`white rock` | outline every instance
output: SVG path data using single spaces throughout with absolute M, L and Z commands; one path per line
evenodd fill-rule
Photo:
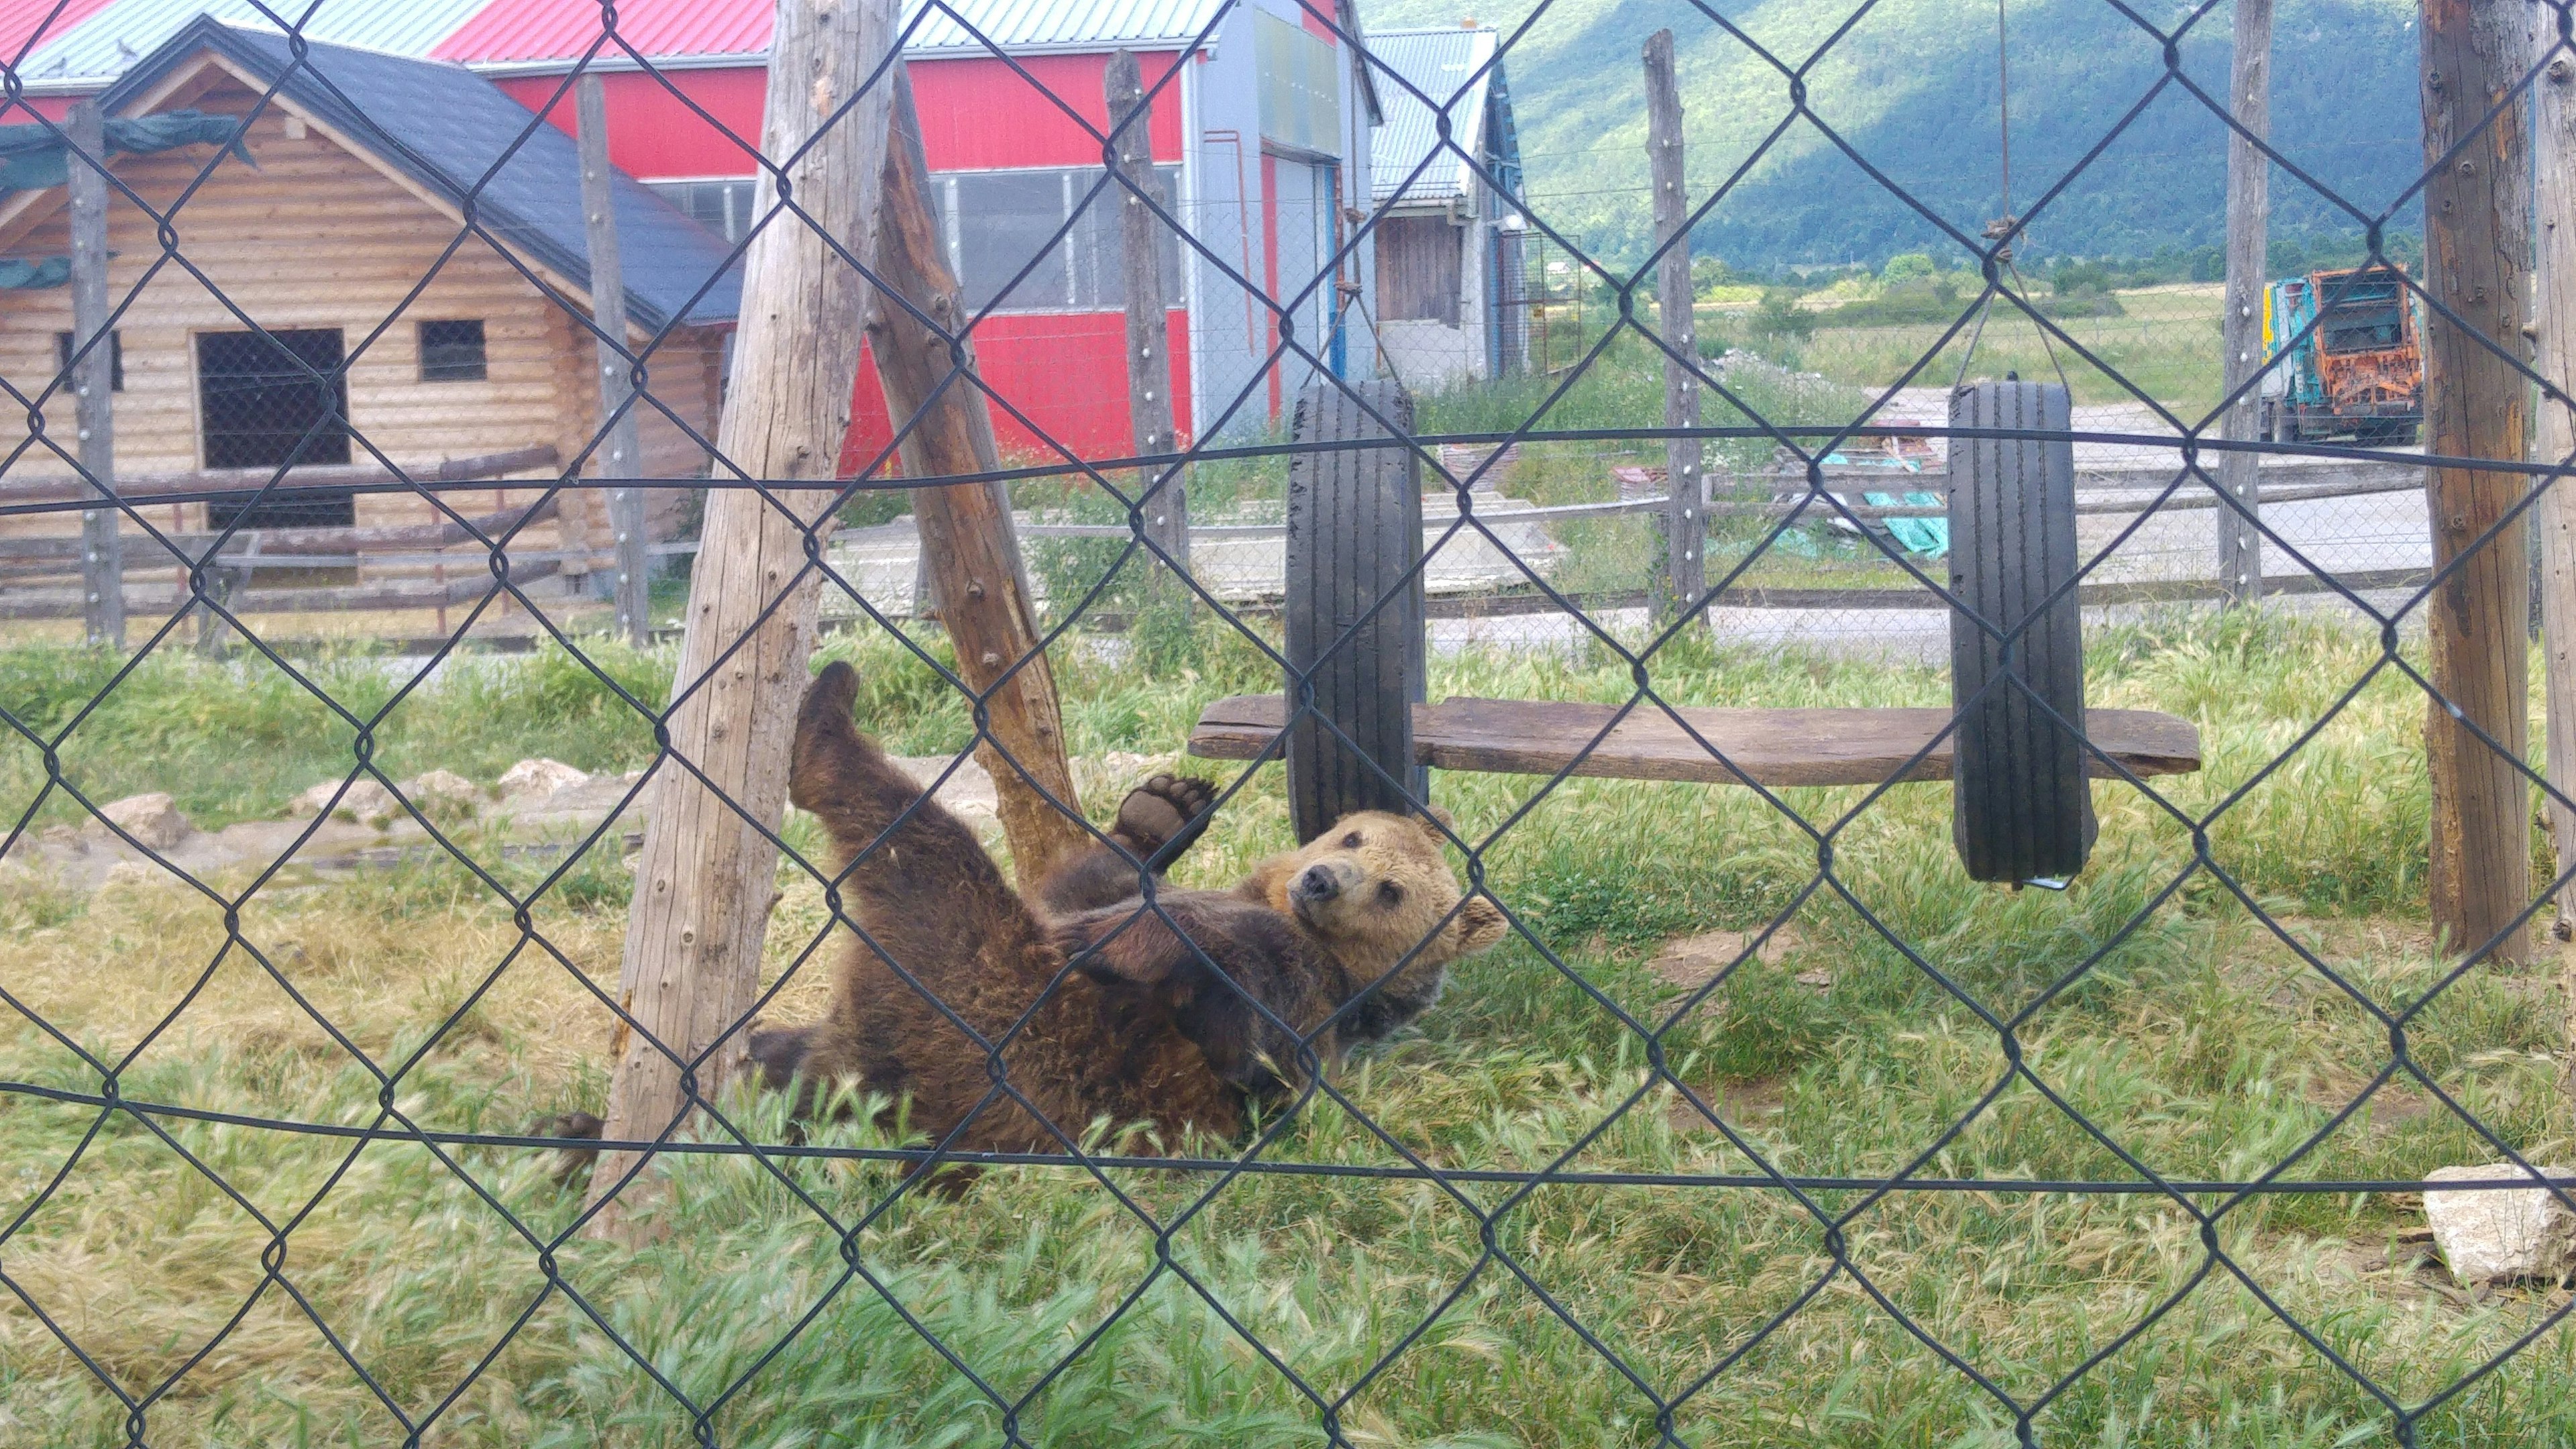
M 2537 1188 L 2446 1192 L 2428 1190 L 2424 1196 L 2425 1212 L 2437 1246 L 2455 1278 L 2464 1285 L 2523 1279 L 2560 1281 L 2576 1268 L 2576 1217 L 2550 1191 Z M 2526 1178 L 2525 1170 L 2509 1163 L 2441 1168 L 2427 1174 L 2427 1181 L 2500 1181 Z M 2563 1169 L 2534 1164 L 2553 1178 L 2563 1175 Z
M 482 801 L 481 792 L 468 779 L 443 769 L 435 769 L 401 783 L 401 793 L 425 811 L 446 807 L 469 813 Z
M 301 793 L 289 803 L 289 815 L 300 818 L 317 814 L 328 808 L 335 813 L 345 813 L 362 823 L 376 824 L 402 813 L 391 792 L 374 779 L 361 779 L 342 788 L 344 782 L 336 780 L 321 782 Z
M 552 759 L 535 758 L 519 761 L 500 776 L 499 785 L 505 799 L 542 799 L 560 789 L 582 784 L 590 778 L 585 772 Z
M 100 890 L 137 887 L 149 883 L 154 875 L 140 862 L 127 860 L 118 862 L 109 868 L 100 883 Z
M 175 846 L 194 832 L 194 827 L 174 805 L 171 796 L 164 791 L 123 798 L 101 808 L 101 816 L 141 845 L 157 850 Z M 98 834 L 111 834 L 105 825 L 93 823 L 91 829 Z

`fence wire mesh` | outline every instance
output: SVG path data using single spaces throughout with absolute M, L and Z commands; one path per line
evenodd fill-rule
M 2158 20 L 2124 8 L 2164 73 L 1992 234 L 1870 168 L 1939 237 L 1939 313 L 1862 332 L 1819 306 L 1730 293 L 1699 309 L 1696 347 L 1657 327 L 1657 251 L 1587 250 L 1459 113 L 1555 10 L 1447 73 L 1388 64 L 1349 9 L 1222 0 L 1164 50 L 1251 45 L 1251 19 L 1282 25 L 1348 62 L 1347 83 L 1438 119 L 1402 174 L 1370 176 L 1330 135 L 1202 154 L 1150 190 L 1113 171 L 1093 73 L 988 34 L 998 16 L 950 3 L 902 12 L 916 67 L 972 58 L 997 113 L 1034 103 L 1099 159 L 933 168 L 940 223 L 966 306 L 941 389 L 993 414 L 1003 467 L 905 477 L 900 448 L 938 404 L 872 430 L 873 372 L 828 507 L 748 474 L 718 444 L 733 319 L 717 305 L 764 229 L 815 227 L 786 159 L 718 116 L 620 7 L 603 4 L 560 66 L 505 77 L 523 121 L 477 152 L 412 128 L 494 85 L 454 67 L 334 45 L 335 1 L 271 8 L 134 60 L 109 102 L 237 117 L 241 149 L 68 149 L 106 182 L 118 451 L 112 477 L 86 467 L 76 370 L 106 344 L 11 327 L 0 384 L 25 414 L 0 472 L 12 627 L 73 629 L 94 594 L 83 514 L 121 537 L 128 648 L 36 649 L 25 634 L 1 678 L 15 943 L 1 972 L 0 1424 L 12 1442 L 2570 1442 L 2571 1342 L 2555 1281 L 2476 1292 L 2444 1285 L 2411 1231 L 2436 1165 L 2512 1164 L 2442 1185 L 2576 1210 L 2546 979 L 2494 941 L 2423 940 L 2423 758 L 2385 745 L 2435 690 L 2420 621 L 2482 551 L 2518 541 L 2566 460 L 2479 462 L 2528 483 L 2511 514 L 2437 569 L 2422 496 L 2433 463 L 2384 436 L 2266 444 L 2264 572 L 2285 611 L 2177 616 L 2215 601 L 2217 317 L 2188 289 L 2132 295 L 2127 312 L 2060 306 L 2010 253 L 2153 100 L 2229 119 L 2176 44 L 2226 13 L 2211 1 Z M 1422 476 L 1427 669 L 1455 692 L 1522 693 L 1611 707 L 1566 759 L 1517 774 L 1441 769 L 1441 839 L 1464 896 L 1304 1013 L 1199 938 L 1224 933 L 1134 855 L 1121 798 L 1228 692 L 1273 693 L 1345 741 L 1314 673 L 1287 665 L 1295 400 L 1392 378 L 1415 411 L 1374 420 Z M 2064 893 L 1972 885 L 1950 860 L 1945 789 L 1617 782 L 1613 722 L 1654 722 L 1732 772 L 1704 704 L 1932 705 L 1961 611 L 1943 533 L 1959 377 L 2064 375 L 2097 694 L 2209 725 L 2212 780 L 2147 776 L 2089 745 L 2102 838 Z M 674 679 L 701 519 L 716 495 L 753 493 L 806 551 L 763 612 L 820 583 L 824 654 L 859 664 L 857 724 L 893 749 L 919 793 L 844 864 L 814 816 L 723 803 L 783 855 L 757 1008 L 697 1051 L 659 1040 L 616 986 L 630 898 L 658 793 L 709 773 L 671 746 L 671 719 L 733 667 Z M 972 926 L 954 900 L 919 901 L 908 925 L 871 905 L 872 874 L 903 830 L 958 815 L 990 842 L 998 685 L 976 691 L 937 622 L 909 512 L 919 490 L 996 484 L 1011 498 L 1082 801 L 1052 800 L 1119 856 L 1128 914 L 1000 1014 L 938 997 L 899 943 Z M 1087 966 L 1168 927 L 1265 1065 L 1164 1064 L 1240 1132 L 1139 1138 L 1121 1123 L 1049 1119 L 1026 1051 L 1065 999 L 1103 990 Z M 968 1118 L 920 1134 L 875 1101 L 791 1122 L 788 1100 L 710 1081 L 754 1021 L 812 1021 L 841 961 L 884 962 L 887 986 L 978 1087 Z M 717 133 L 742 179 L 657 182 L 668 216 L 620 201 L 629 292 L 655 308 L 601 331 L 547 230 L 580 230 L 578 169 L 547 117 L 605 71 L 612 101 Z M 1123 385 L 1115 218 L 1150 205 L 1167 236 L 1185 447 L 1137 447 Z M 1710 478 L 1705 593 L 1652 608 L 1662 576 L 1669 363 L 1698 388 Z M 1276 758 L 1201 767 L 1215 805 L 1175 878 L 1223 886 L 1287 842 Z M 669 1121 L 606 1142 L 556 1114 L 596 1112 L 616 1053 L 639 1043 L 682 1073 Z M 1803 78 L 1871 9 L 1807 50 L 1773 49 L 1714 7 L 1689 22 L 1721 32 L 1778 77 L 1775 135 L 1842 141 Z M 2466 331 L 2386 240 L 2425 184 L 2382 199 L 2329 193 L 2287 153 L 2275 184 L 2337 209 L 2417 307 Z M 609 492 L 640 488 L 652 597 L 640 648 L 610 630 Z M 1506 940 L 1459 961 L 1416 1031 L 1326 1068 L 1489 909 Z M 2427 159 L 2449 166 L 2572 62 L 2568 12 L 2530 6 L 2533 43 L 2476 134 Z M 1383 241 L 1463 170 L 1473 225 L 1442 195 L 1408 243 L 1469 235 L 1447 270 L 1396 275 Z M 20 187 L 0 216 L 31 257 L 59 253 L 61 185 Z M 69 126 L 33 71 L 5 70 L 31 150 Z M 2544 921 L 2575 864 L 2544 843 L 2513 929 Z M 285 811 L 257 795 L 324 744 L 337 772 Z M 642 1239 L 590 1232 L 618 1195 L 658 1182 Z M 632 401 L 603 410 L 587 354 L 604 339 L 631 367 Z M 1719 215 L 1759 157 L 1692 184 L 1693 223 Z M 642 1153 L 604 1200 L 561 1154 Z M 2520 339 L 2476 340 L 2564 409 Z M 2560 812 L 2518 738 L 2477 740 Z M 1319 672 L 1398 594 L 1328 628 Z M 620 416 L 643 434 L 632 476 L 605 470 Z M 1155 115 L 1177 114 L 1182 67 L 1147 71 Z M 1149 516 L 1189 492 L 1186 556 Z M 2188 352 L 2208 365 L 2172 385 L 2130 375 Z M 223 756 L 175 753 L 185 727 L 226 741 Z M 1884 777 L 1947 750 L 1949 722 Z M 898 56 L 872 57 L 868 89 L 895 85 Z

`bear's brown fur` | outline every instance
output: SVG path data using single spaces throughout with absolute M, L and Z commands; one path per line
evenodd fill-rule
M 1012 889 L 971 831 L 932 799 L 855 726 L 856 671 L 835 662 L 812 683 L 797 716 L 790 798 L 822 821 L 844 869 L 832 888 L 840 911 L 864 932 L 841 963 L 824 1017 L 802 1028 L 755 1030 L 750 1047 L 770 1087 L 802 1082 L 812 1098 L 842 1085 L 910 1100 L 911 1125 L 959 1151 L 1053 1151 L 1097 1121 L 1151 1126 L 1174 1149 L 1187 1129 L 1232 1136 L 1243 1127 L 1245 1098 L 1296 1085 L 1357 1041 L 1381 1039 L 1436 999 L 1449 962 L 1495 943 L 1505 924 L 1492 902 L 1464 895 L 1442 855 L 1443 833 L 1428 821 L 1375 813 L 1353 814 L 1306 848 L 1267 861 L 1231 892 L 1161 887 L 1158 875 L 1203 829 L 1214 792 L 1204 781 L 1156 777 L 1127 797 L 1108 845 L 1096 845 L 1041 884 L 1035 910 Z M 997 1089 L 989 1050 L 994 1042 L 1013 1094 Z M 1148 871 L 1157 879 L 1151 906 L 1142 897 Z

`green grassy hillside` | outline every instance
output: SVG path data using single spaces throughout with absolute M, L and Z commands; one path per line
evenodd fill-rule
M 1696 234 L 1699 247 L 1740 263 L 1869 260 L 1939 242 L 1938 227 L 1870 177 L 1851 152 L 1952 226 L 1972 235 L 1999 210 L 1996 15 L 1988 5 L 1880 0 L 1837 38 L 1858 0 L 1711 0 L 1709 13 L 1679 0 L 1499 0 L 1475 13 L 1507 33 L 1538 13 L 1506 55 L 1533 205 L 1550 224 L 1613 254 L 1635 255 L 1647 222 L 1639 55 L 1645 36 L 1666 25 L 1675 30 L 1694 191 L 1701 195 L 1751 160 L 1750 171 Z M 2219 240 L 2225 164 L 2224 127 L 2178 79 L 2148 98 L 2166 72 L 2162 39 L 2139 22 L 2178 30 L 2182 77 L 2223 96 L 2231 17 L 2223 4 L 2191 24 L 2189 7 L 2149 0 L 2126 14 L 2101 0 L 2010 0 L 2013 202 L 2036 216 L 2027 253 L 2134 256 Z M 2371 213 L 2399 197 L 2419 168 L 2414 7 L 2403 0 L 2285 0 L 2276 11 L 2273 107 L 2277 143 L 2316 180 Z M 2275 170 L 2275 236 L 2357 235 L 2361 225 L 2302 182 Z M 1455 23 L 1460 0 L 1375 0 L 1364 13 L 1372 27 Z M 1806 79 L 1812 112 L 1769 139 L 1793 112 L 1787 75 L 1822 48 Z M 2136 117 L 2054 200 L 2038 205 L 2136 107 Z

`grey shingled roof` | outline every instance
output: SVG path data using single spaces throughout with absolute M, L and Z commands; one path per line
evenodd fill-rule
M 1376 75 L 1384 121 L 1373 133 L 1371 163 L 1374 196 L 1382 202 L 1401 194 L 1399 204 L 1439 202 L 1472 194 L 1475 175 L 1457 152 L 1438 148 L 1437 113 L 1413 92 L 1447 106 L 1454 142 L 1470 157 L 1486 144 L 1488 90 L 1501 76 L 1500 64 L 1490 67 L 1499 39 L 1491 28 L 1454 26 L 1420 30 L 1372 30 L 1368 36 L 1369 56 L 1389 73 Z
M 200 52 L 213 51 L 266 84 L 277 84 L 279 97 L 460 208 L 471 191 L 474 216 L 494 239 L 580 288 L 588 287 L 589 269 L 577 143 L 479 75 L 456 65 L 308 41 L 298 65 L 283 34 L 199 18 L 127 71 L 101 98 L 102 108 L 114 114 Z M 739 314 L 741 275 L 722 239 L 631 178 L 614 172 L 612 185 L 630 319 L 645 328 L 730 321 Z

